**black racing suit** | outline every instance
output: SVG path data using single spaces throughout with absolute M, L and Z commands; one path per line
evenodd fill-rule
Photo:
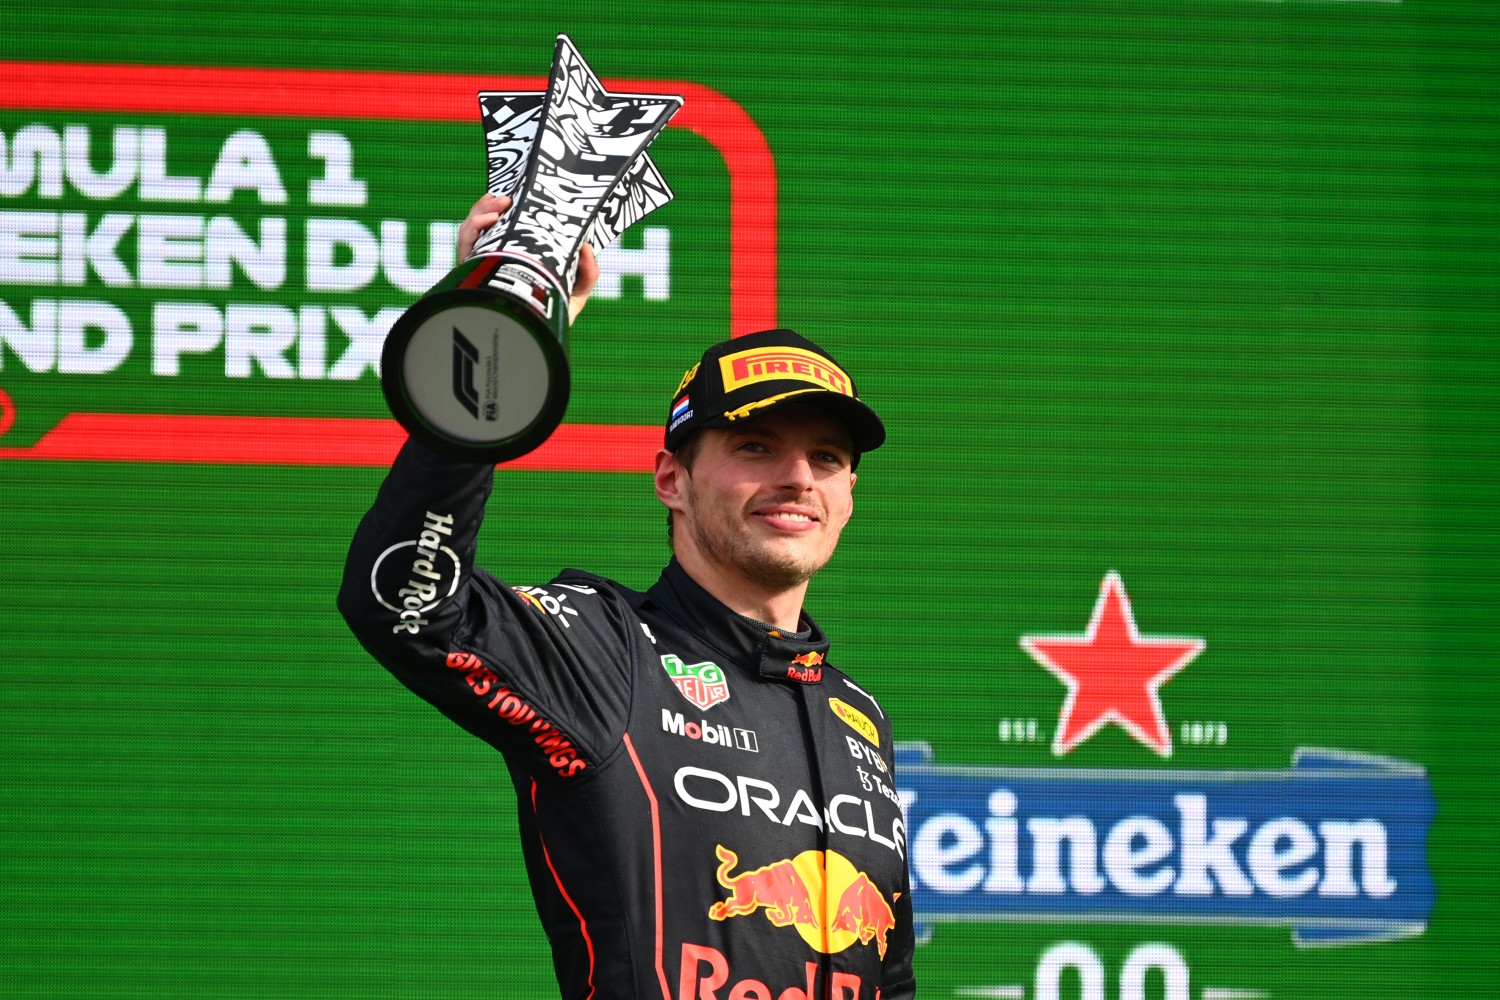
M 566 570 L 543 587 L 511 587 L 473 565 L 475 543 L 494 469 L 441 458 L 408 441 L 354 538 L 338 604 L 365 648 L 404 684 L 456 723 L 502 752 L 517 792 L 520 835 L 535 903 L 551 946 L 564 998 L 696 1000 L 899 1000 L 913 996 L 913 933 L 903 817 L 894 782 L 890 723 L 873 698 L 825 661 L 829 641 L 809 618 L 802 638 L 781 635 L 728 610 L 672 562 L 645 594 L 581 571 Z

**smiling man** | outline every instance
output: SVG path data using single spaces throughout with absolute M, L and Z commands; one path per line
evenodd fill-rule
M 653 485 L 668 513 L 672 556 L 657 582 L 642 593 L 592 573 L 566 569 L 546 585 L 511 587 L 473 564 L 476 540 L 494 469 L 447 459 L 409 440 L 354 537 L 338 604 L 364 647 L 407 686 L 456 723 L 500 751 L 516 790 L 521 846 L 563 997 L 683 1000 L 901 1000 L 914 995 L 906 831 L 893 777 L 891 725 L 875 700 L 832 664 L 829 641 L 803 607 L 809 581 L 828 561 L 852 512 L 856 465 L 885 439 L 884 427 L 831 355 L 792 331 L 772 329 L 711 346 L 672 393 Z
M 683 380 L 656 469 L 656 494 L 673 515 L 671 535 L 676 558 L 695 581 L 736 612 L 794 632 L 809 579 L 828 562 L 851 512 L 857 458 L 883 442 L 884 430 L 875 414 L 853 394 L 853 383 L 819 347 L 790 331 L 775 329 L 714 345 Z

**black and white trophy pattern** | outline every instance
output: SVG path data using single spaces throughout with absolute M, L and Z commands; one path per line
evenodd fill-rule
M 540 127 L 546 98 L 545 92 L 482 92 L 479 96 L 483 112 L 489 174 L 489 192 L 512 199 L 512 203 L 492 228 L 477 242 L 472 256 L 495 252 L 516 211 L 516 195 L 525 180 L 530 156 Z M 637 222 L 675 196 L 649 155 L 641 153 L 598 208 L 586 239 L 597 255 Z M 574 254 L 564 283 L 573 288 L 580 255 Z
M 511 207 L 478 240 L 470 257 L 495 254 L 531 266 L 566 299 L 575 279 L 583 242 L 591 243 L 596 253 L 615 240 L 623 230 L 672 198 L 671 191 L 644 150 L 682 104 L 681 98 L 662 95 L 609 94 L 565 34 L 559 36 L 547 93 L 487 92 L 479 95 L 484 116 L 491 193 L 512 197 Z
M 526 179 L 532 149 L 541 125 L 547 93 L 539 92 L 481 92 L 479 96 L 485 128 L 486 149 L 489 178 L 488 191 L 494 195 L 514 198 Z M 480 239 L 479 246 L 494 242 L 494 233 L 507 231 L 515 209 L 514 202 L 490 230 Z

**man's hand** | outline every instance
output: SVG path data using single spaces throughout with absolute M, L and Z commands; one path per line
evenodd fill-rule
M 486 193 L 474 205 L 460 227 L 458 235 L 458 260 L 463 261 L 469 256 L 481 234 L 497 222 L 501 215 L 510 205 L 511 199 Z M 582 248 L 576 283 L 569 301 L 569 319 L 570 325 L 582 310 L 599 277 L 599 268 L 591 246 L 585 243 Z
M 474 205 L 460 227 L 458 235 L 458 260 L 463 261 L 471 254 L 480 235 L 497 221 L 505 209 L 509 207 L 511 199 L 486 193 Z

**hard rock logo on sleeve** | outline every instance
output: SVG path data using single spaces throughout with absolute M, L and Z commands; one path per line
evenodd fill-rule
M 370 578 L 372 595 L 380 605 L 397 614 L 398 622 L 392 626 L 392 632 L 416 634 L 429 623 L 426 615 L 456 592 L 462 573 L 462 567 L 457 553 L 447 544 L 453 533 L 453 516 L 428 511 L 415 538 L 391 545 L 377 557 Z

